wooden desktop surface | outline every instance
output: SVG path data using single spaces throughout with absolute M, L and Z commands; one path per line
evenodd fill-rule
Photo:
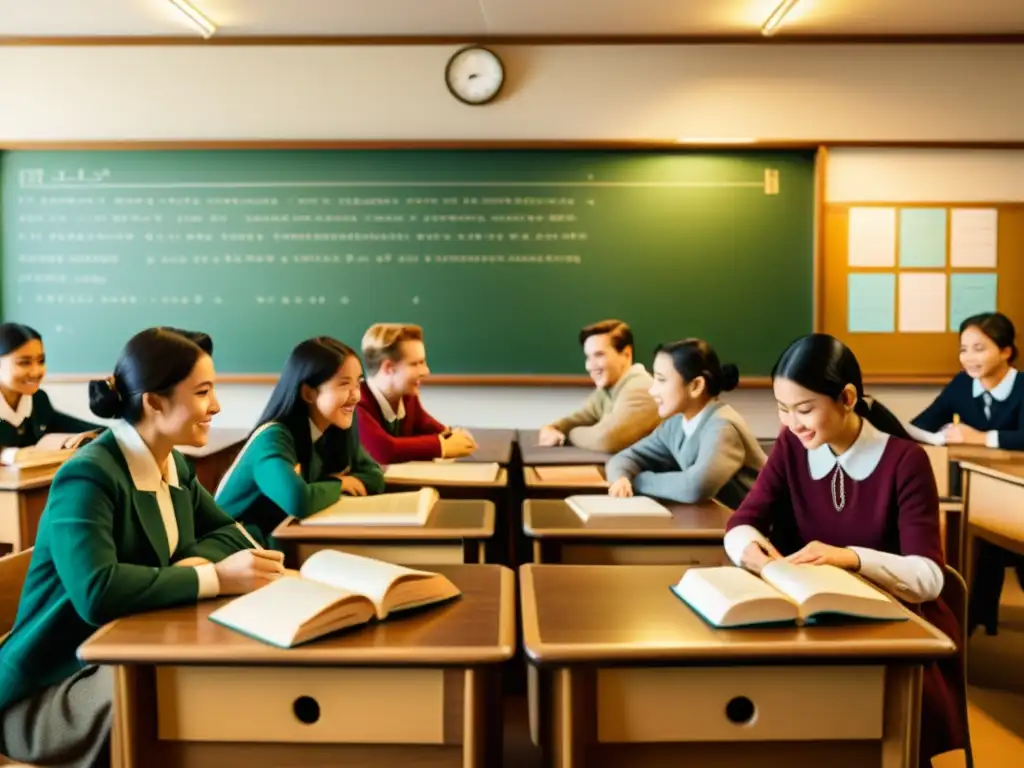
M 288 517 L 272 532 L 275 538 L 295 542 L 324 543 L 341 539 L 348 541 L 362 539 L 371 540 L 489 538 L 494 534 L 495 508 L 494 502 L 479 500 L 461 500 L 439 499 L 426 525 L 420 526 L 379 525 L 305 525 L 295 518 Z
M 288 650 L 270 646 L 208 620 L 209 614 L 230 597 L 122 618 L 103 627 L 81 646 L 78 657 L 90 664 L 116 664 L 186 665 L 193 664 L 302 666 L 389 665 L 465 665 L 499 663 L 512 657 L 516 644 L 514 575 L 509 569 L 495 565 L 441 565 L 430 570 L 446 575 L 463 593 L 458 599 L 406 615 L 396 614 L 385 621 L 357 627 Z
M 561 478 L 549 479 L 542 478 L 537 468 L 544 465 L 523 466 L 524 483 L 527 489 L 546 490 L 544 491 L 557 490 L 564 491 L 571 494 L 574 490 L 585 491 L 599 490 L 605 492 L 610 485 L 604 477 L 604 465 L 595 465 L 603 478 L 599 481 L 595 479 L 581 481 L 573 479 L 565 479 Z M 569 465 L 546 465 L 556 469 L 562 466 L 571 466 Z
M 527 499 L 523 505 L 524 530 L 531 538 L 576 538 L 635 539 L 704 540 L 724 537 L 726 524 L 733 511 L 714 501 L 691 504 L 662 503 L 672 512 L 672 518 L 645 523 L 643 527 L 595 527 L 586 525 L 565 501 L 550 499 Z
M 787 663 L 817 661 L 905 660 L 918 663 L 955 654 L 955 643 L 907 609 L 908 621 L 824 627 L 718 630 L 711 627 L 668 589 L 681 579 L 685 566 L 595 566 L 523 565 L 520 570 L 524 647 L 529 658 L 538 664 L 605 663 L 711 663 L 727 661 Z
M 978 473 L 1018 485 L 1024 485 L 1024 464 L 1019 460 L 1014 462 L 986 460 L 979 459 L 972 461 L 966 461 L 961 464 L 962 469 Z
M 551 465 L 598 464 L 603 466 L 612 455 L 568 445 L 553 447 L 543 447 L 538 444 L 539 430 L 519 430 L 517 436 L 521 455 L 524 466 Z
M 21 472 L 8 466 L 0 466 L 0 491 L 19 491 L 47 487 L 51 484 L 59 466 L 33 469 Z
M 497 463 L 504 466 L 511 462 L 516 434 L 515 430 L 509 429 L 481 428 L 468 428 L 477 444 L 477 450 L 470 456 L 457 459 L 457 462 L 468 463 Z

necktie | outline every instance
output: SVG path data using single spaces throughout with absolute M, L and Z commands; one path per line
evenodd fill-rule
M 400 435 L 401 425 L 401 420 L 396 418 L 392 421 L 388 422 L 388 430 L 391 435 L 396 437 Z
M 991 420 L 991 410 L 993 399 L 992 394 L 986 391 L 982 394 L 983 408 L 986 420 Z
M 308 482 L 314 482 L 318 480 L 323 468 L 323 459 L 321 451 L 323 446 L 323 436 L 313 443 L 310 460 L 309 473 Z

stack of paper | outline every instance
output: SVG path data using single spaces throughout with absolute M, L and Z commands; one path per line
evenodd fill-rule
M 495 482 L 501 467 L 496 463 L 464 463 L 428 462 L 409 462 L 389 465 L 384 472 L 385 480 L 429 484 L 481 484 Z
M 633 527 L 648 525 L 661 526 L 672 519 L 672 513 L 663 505 L 649 497 L 639 496 L 621 498 L 594 494 L 596 495 L 578 495 L 567 498 L 566 502 L 586 525 L 605 526 L 617 526 L 622 525 Z
M 598 465 L 554 465 L 552 466 L 539 466 L 535 468 L 538 478 L 545 483 L 568 485 L 608 485 Z
M 435 489 L 424 487 L 418 491 L 384 494 L 360 497 L 344 496 L 336 503 L 302 520 L 302 525 L 349 525 L 368 526 L 383 525 L 422 526 L 428 523 L 432 512 L 440 496 Z

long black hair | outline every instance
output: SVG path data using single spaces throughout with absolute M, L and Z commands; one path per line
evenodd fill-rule
M 713 398 L 724 392 L 734 390 L 739 382 L 739 370 L 735 364 L 722 364 L 715 350 L 704 340 L 692 338 L 682 340 L 659 344 L 655 350 L 655 354 L 664 353 L 670 357 L 676 370 L 685 382 L 690 382 L 698 378 L 703 378 L 708 396 Z
M 257 428 L 268 422 L 278 422 L 285 426 L 291 434 L 295 445 L 299 462 L 303 467 L 307 467 L 312 453 L 312 438 L 309 427 L 309 406 L 301 397 L 302 384 L 315 389 L 336 375 L 347 358 L 354 357 L 358 360 L 358 354 L 347 345 L 331 337 L 321 336 L 302 341 L 291 351 L 284 368 L 257 423 Z M 340 453 L 331 446 L 353 439 L 358 440 L 355 421 L 352 422 L 351 437 L 332 425 L 325 432 L 324 468 L 326 472 L 339 471 L 344 468 L 328 466 L 331 457 Z
M 798 338 L 784 351 L 771 372 L 772 379 L 781 378 L 789 380 L 814 393 L 825 395 L 836 401 L 840 400 L 843 391 L 849 384 L 855 388 L 857 399 L 854 411 L 877 429 L 896 437 L 910 439 L 908 434 L 897 417 L 879 402 L 865 395 L 861 370 L 855 355 L 845 344 L 830 335 L 817 333 Z
M 112 378 L 94 380 L 89 383 L 89 401 L 91 411 L 100 418 L 120 418 L 133 425 L 138 423 L 143 413 L 143 396 L 148 392 L 168 396 L 176 385 L 188 378 L 199 359 L 209 352 L 188 337 L 188 333 L 164 328 L 150 328 L 138 333 L 127 342 L 116 364 Z
M 10 322 L 0 324 L 0 356 L 8 355 L 32 340 L 41 340 L 41 335 L 34 329 L 26 325 Z

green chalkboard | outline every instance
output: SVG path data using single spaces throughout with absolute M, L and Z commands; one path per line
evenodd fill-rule
M 603 317 L 619 317 L 633 325 L 642 362 L 659 341 L 694 335 L 706 338 L 745 375 L 766 375 L 784 344 L 812 328 L 814 159 L 811 153 L 495 150 L 181 151 L 11 151 L 1 157 L 3 317 L 35 326 L 44 335 L 51 372 L 80 373 L 110 370 L 124 341 L 136 330 L 158 324 L 205 330 L 214 337 L 220 373 L 277 373 L 289 349 L 303 338 L 328 333 L 356 346 L 372 321 L 408 321 L 424 325 L 432 371 L 447 374 L 581 374 L 578 327 Z

